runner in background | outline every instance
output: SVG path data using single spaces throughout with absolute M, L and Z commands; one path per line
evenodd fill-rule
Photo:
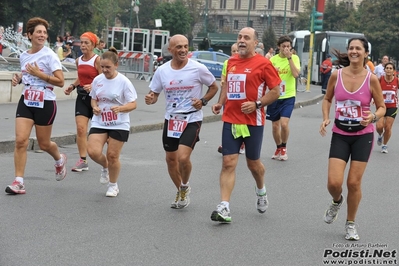
M 382 145 L 381 150 L 382 153 L 388 153 L 388 148 L 387 144 L 392 134 L 392 127 L 398 111 L 398 96 L 397 94 L 399 85 L 398 83 L 398 79 L 395 75 L 395 66 L 391 61 L 385 64 L 384 72 L 385 70 L 385 76 L 381 76 L 380 81 L 386 109 L 385 115 L 378 120 L 376 124 L 376 130 L 378 134 L 377 143 L 378 147 Z
M 117 50 L 112 46 L 108 51 L 102 54 L 100 62 L 102 73 L 93 79 L 90 95 L 93 112 L 93 116 L 88 141 L 87 150 L 91 159 L 102 166 L 100 179 L 100 183 L 108 185 L 106 197 L 116 197 L 119 192 L 119 187 L 117 183 L 121 167 L 119 158 L 124 143 L 128 141 L 130 130 L 130 118 L 129 113 L 136 108 L 137 93 L 132 83 L 125 75 L 121 74 L 117 71 L 119 58 Z M 103 150 L 106 143 L 107 147 L 103 155 Z
M 78 75 L 77 79 L 64 90 L 65 95 L 69 95 L 76 87 L 77 91 L 77 96 L 75 104 L 75 118 L 77 134 L 76 141 L 80 158 L 78 160 L 72 170 L 74 172 L 88 171 L 89 169 L 87 158 L 87 141 L 88 123 L 93 115 L 93 110 L 91 104 L 91 98 L 89 94 L 91 92 L 93 79 L 102 72 L 100 64 L 100 57 L 93 52 L 93 51 L 97 44 L 98 40 L 97 36 L 91 32 L 85 32 L 80 36 L 81 48 L 83 55 L 76 59 L 76 63 Z

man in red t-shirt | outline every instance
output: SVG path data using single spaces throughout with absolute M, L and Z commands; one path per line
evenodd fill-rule
M 221 201 L 211 215 L 211 220 L 226 223 L 231 222 L 229 203 L 235 180 L 235 170 L 238 162 L 240 146 L 245 142 L 247 165 L 255 180 L 256 186 L 257 211 L 261 214 L 265 212 L 268 206 L 268 202 L 264 178 L 265 168 L 260 159 L 260 155 L 263 137 L 263 132 L 265 121 L 265 112 L 264 107 L 279 99 L 281 78 L 269 60 L 263 56 L 256 53 L 255 48 L 259 42 L 257 33 L 253 28 L 245 27 L 239 32 L 237 40 L 238 48 L 238 54 L 232 55 L 227 64 L 226 81 L 222 87 L 218 102 L 212 106 L 212 112 L 218 115 L 224 105 L 223 117 L 222 147 L 223 160 L 220 177 Z M 271 89 L 266 93 L 267 88 Z
M 325 60 L 323 61 L 321 67 L 320 65 L 321 79 L 321 86 L 322 94 L 325 94 L 326 92 L 328 81 L 331 75 L 332 67 L 332 62 L 331 55 L 327 54 L 327 56 Z

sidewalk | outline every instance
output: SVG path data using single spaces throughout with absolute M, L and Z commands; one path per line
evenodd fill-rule
M 149 106 L 145 104 L 144 97 L 149 91 L 149 83 L 144 81 L 132 80 L 138 94 L 137 109 L 130 113 L 131 125 L 131 133 L 141 132 L 161 129 L 163 125 L 165 108 L 165 101 L 163 93 L 160 96 L 157 103 Z M 57 103 L 58 109 L 52 132 L 52 138 L 59 146 L 72 144 L 76 143 L 76 128 L 74 114 L 75 104 L 75 100 L 59 100 Z M 0 124 L 1 128 L 0 135 L 0 153 L 6 153 L 13 152 L 14 148 L 15 132 L 15 121 L 16 103 L 8 103 L 4 104 L 0 104 Z M 320 86 L 311 85 L 310 92 L 297 92 L 295 108 L 302 107 L 316 103 L 322 99 Z M 211 106 L 216 102 L 219 96 L 217 94 L 208 104 L 203 110 L 204 114 L 203 123 L 210 122 L 221 121 L 221 115 L 214 115 L 211 110 Z M 33 128 L 28 149 L 29 150 L 35 150 L 39 149 L 35 137 L 35 131 Z

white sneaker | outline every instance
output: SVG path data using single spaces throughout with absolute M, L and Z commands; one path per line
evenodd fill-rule
M 103 170 L 101 170 L 100 183 L 103 184 L 108 184 L 109 182 L 109 174 L 108 170 L 101 169 Z
M 180 198 L 178 202 L 178 209 L 185 208 L 190 204 L 190 199 L 189 195 L 191 191 L 191 187 L 189 186 L 180 186 Z
M 353 240 L 358 241 L 360 238 L 357 232 L 356 225 L 354 222 L 349 222 L 347 221 L 345 226 L 346 232 L 345 240 Z
M 107 189 L 106 196 L 109 197 L 116 197 L 118 195 L 119 191 L 119 190 L 118 186 L 108 186 L 108 191 Z
M 239 154 L 245 154 L 245 144 L 243 143 L 240 147 Z
M 67 172 L 66 168 L 67 158 L 65 154 L 61 154 L 62 162 L 62 164 L 58 165 L 57 164 L 55 165 L 56 173 L 55 172 L 56 180 L 58 181 L 62 181 L 66 176 Z

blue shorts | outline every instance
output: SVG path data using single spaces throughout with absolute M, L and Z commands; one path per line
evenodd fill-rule
M 225 155 L 238 154 L 240 149 L 241 144 L 244 142 L 245 146 L 245 150 L 246 158 L 253 160 L 258 160 L 260 157 L 261 149 L 263 138 L 263 134 L 264 126 L 248 126 L 248 128 L 251 136 L 246 138 L 240 137 L 235 140 L 232 134 L 231 123 L 224 122 L 222 132 L 222 154 Z
M 280 120 L 281 117 L 285 117 L 290 118 L 294 108 L 295 104 L 295 97 L 290 97 L 292 98 L 283 99 L 279 99 L 267 106 L 266 114 L 266 118 L 267 120 L 276 121 Z

